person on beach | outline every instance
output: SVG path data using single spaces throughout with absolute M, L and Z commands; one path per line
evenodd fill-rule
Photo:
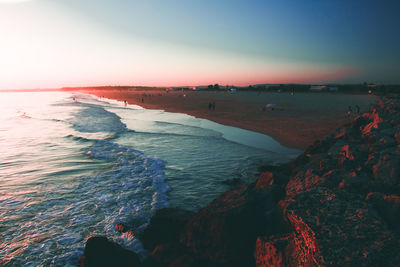
M 357 115 L 360 115 L 360 108 L 357 104 L 356 107 Z
M 350 120 L 352 114 L 352 110 L 351 106 L 349 106 L 347 112 L 347 116 Z

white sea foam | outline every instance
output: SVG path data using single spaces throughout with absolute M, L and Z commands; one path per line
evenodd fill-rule
M 82 254 L 86 239 L 93 235 L 104 235 L 118 243 L 143 255 L 144 251 L 136 237 L 116 230 L 114 225 L 121 222 L 137 233 L 142 231 L 155 210 L 168 206 L 168 186 L 165 182 L 164 169 L 164 162 L 160 159 L 149 157 L 135 149 L 112 142 L 112 134 L 108 141 L 101 138 L 90 139 L 100 133 L 113 134 L 128 131 L 116 114 L 104 110 L 102 106 L 91 103 L 83 103 L 78 101 L 67 104 L 74 106 L 70 117 L 64 115 L 63 120 L 44 118 L 48 127 L 60 126 L 64 122 L 74 130 L 69 135 L 61 134 L 60 139 L 78 142 L 80 149 L 71 152 L 80 154 L 75 164 L 83 163 L 98 166 L 95 171 L 90 168 L 86 172 L 83 168 L 74 176 L 76 165 L 71 168 L 61 158 L 59 167 L 52 170 L 46 170 L 46 176 L 53 178 L 45 183 L 37 181 L 33 183 L 23 179 L 22 184 L 27 183 L 23 191 L 11 188 L 0 199 L 0 226 L 4 239 L 0 247 L 2 264 L 21 265 L 49 265 L 62 266 L 77 262 Z M 62 143 L 45 142 L 51 147 L 59 147 Z M 55 161 L 57 155 L 46 154 L 49 160 Z M 30 169 L 26 166 L 23 174 L 29 178 Z M 66 148 L 61 147 L 54 152 L 67 151 L 74 147 Z M 31 190 L 33 184 L 37 184 L 37 190 Z M 40 149 L 40 142 L 33 147 Z M 11 190 L 17 190 L 15 194 L 10 194 Z M 46 153 L 46 145 L 41 152 Z M 55 139 L 56 135 L 46 137 Z M 61 182 L 64 176 L 69 178 Z M 36 165 L 31 164 L 32 169 Z

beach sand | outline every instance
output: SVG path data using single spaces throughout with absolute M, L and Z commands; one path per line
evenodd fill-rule
M 318 139 L 322 139 L 344 124 L 350 121 L 347 117 L 347 108 L 351 105 L 355 114 L 356 105 L 360 106 L 362 112 L 368 110 L 369 104 L 374 102 L 376 98 L 370 95 L 358 95 L 335 93 L 296 93 L 292 95 L 285 92 L 280 93 L 264 92 L 239 92 L 235 93 L 211 91 L 169 91 L 154 89 L 118 89 L 117 88 L 85 89 L 84 92 L 98 96 L 122 101 L 126 100 L 130 104 L 134 104 L 150 109 L 162 109 L 169 112 L 185 113 L 200 118 L 204 118 L 222 124 L 241 128 L 269 135 L 285 146 L 301 149 L 304 149 Z M 263 107 L 267 104 L 276 104 L 274 110 L 267 109 L 263 112 Z M 209 108 L 209 103 L 215 103 L 215 110 Z

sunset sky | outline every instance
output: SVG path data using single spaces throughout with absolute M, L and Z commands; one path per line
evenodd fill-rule
M 400 1 L 348 0 L 262 0 L 258 1 L 240 0 L 145 0 L 0 0 L 0 89 L 54 88 L 68 86 L 111 85 L 153 85 L 157 86 L 184 85 L 230 84 L 243 85 L 262 83 L 313 83 L 336 82 L 358 83 L 363 82 L 400 83 L 400 15 Z

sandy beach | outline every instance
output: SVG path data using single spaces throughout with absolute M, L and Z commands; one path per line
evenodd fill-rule
M 334 130 L 349 121 L 346 114 L 349 106 L 353 109 L 353 117 L 356 113 L 356 104 L 360 107 L 361 112 L 368 110 L 370 104 L 376 100 L 375 96 L 361 95 L 322 93 L 296 93 L 292 95 L 287 93 L 229 92 L 203 91 L 169 91 L 154 89 L 117 89 L 113 88 L 89 89 L 83 91 L 98 96 L 123 101 L 150 109 L 162 109 L 169 112 L 185 113 L 200 118 L 204 118 L 222 124 L 241 128 L 269 135 L 286 146 L 300 149 L 304 149 L 318 139 L 322 139 Z M 268 104 L 276 104 L 274 109 L 262 109 Z M 209 107 L 209 103 L 215 103 L 215 109 Z

